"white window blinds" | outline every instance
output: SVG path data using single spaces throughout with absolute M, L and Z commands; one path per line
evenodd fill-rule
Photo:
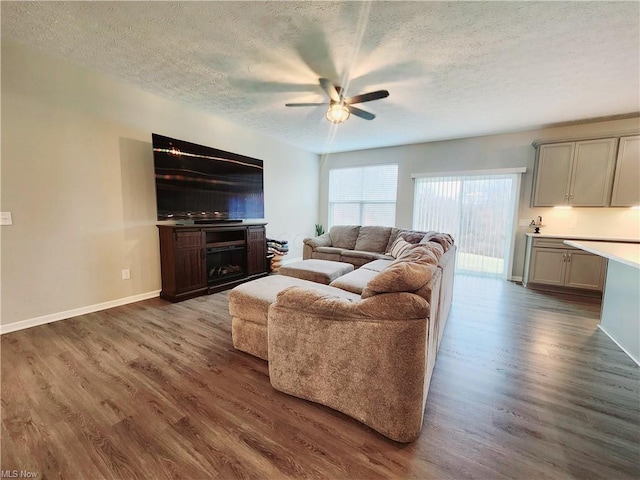
M 521 171 L 514 173 L 432 176 L 415 176 L 414 207 L 413 228 L 420 230 L 434 230 L 449 233 L 453 236 L 458 247 L 458 253 L 456 261 L 456 271 L 498 277 L 507 277 L 511 269 L 510 264 L 513 241 L 513 227 L 518 198 Z
M 380 165 L 338 169 L 329 170 L 329 226 L 350 224 L 355 225 L 368 225 L 395 226 L 395 220 L 398 165 Z

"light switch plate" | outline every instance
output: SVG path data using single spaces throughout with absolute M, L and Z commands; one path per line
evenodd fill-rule
M 0 225 L 12 225 L 12 216 L 11 212 L 0 212 Z

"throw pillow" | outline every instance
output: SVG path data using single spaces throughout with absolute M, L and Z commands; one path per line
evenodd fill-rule
M 392 257 L 397 258 L 401 256 L 406 250 L 412 247 L 412 244 L 411 244 L 402 238 L 398 237 L 391 247 L 390 251 L 386 253 Z
M 417 231 L 408 230 L 403 232 L 402 232 L 398 235 L 400 236 L 406 241 L 412 244 L 418 244 L 423 238 L 425 234 L 425 232 L 421 232 Z

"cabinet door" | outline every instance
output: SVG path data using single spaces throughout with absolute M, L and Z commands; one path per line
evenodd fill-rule
M 539 146 L 538 159 L 536 167 L 536 178 L 533 203 L 533 207 L 564 205 L 568 203 L 570 181 L 570 177 L 572 170 L 572 161 L 574 154 L 575 142 L 543 145 Z
M 567 251 L 565 249 L 539 248 L 533 247 L 531 253 L 531 257 L 529 271 L 529 282 L 550 285 L 563 286 L 564 282 L 566 259 L 566 255 Z
M 576 142 L 569 194 L 569 204 L 575 206 L 606 206 L 610 195 L 615 157 L 616 138 L 604 139 Z
M 640 205 L 640 136 L 621 137 L 615 171 L 615 175 L 611 200 L 611 206 L 621 207 L 624 206 L 635 206 Z
M 247 231 L 247 274 L 252 275 L 266 272 L 266 239 L 264 227 L 250 227 Z
M 176 233 L 176 250 L 175 261 L 176 289 L 179 293 L 201 288 L 206 286 L 206 275 L 205 256 L 203 232 L 198 231 L 194 232 L 180 232 Z
M 606 260 L 602 257 L 581 251 L 569 251 L 566 260 L 565 286 L 569 287 L 602 291 L 603 287 L 606 268 Z

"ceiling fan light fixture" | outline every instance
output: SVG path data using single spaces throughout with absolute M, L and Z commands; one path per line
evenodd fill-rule
M 336 124 L 343 123 L 349 118 L 350 112 L 348 108 L 345 104 L 341 103 L 332 103 L 327 111 L 326 116 L 327 120 L 332 123 Z

